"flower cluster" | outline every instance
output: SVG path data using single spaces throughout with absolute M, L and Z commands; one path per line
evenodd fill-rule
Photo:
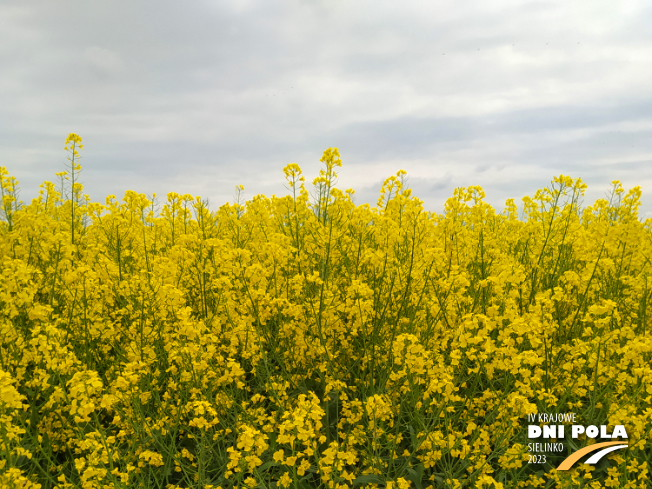
M 353 191 L 337 189 L 338 149 L 325 150 L 312 198 L 298 164 L 284 168 L 290 195 L 245 199 L 239 186 L 235 202 L 213 210 L 199 197 L 169 193 L 164 201 L 131 191 L 100 204 L 85 196 L 80 182 L 82 138 L 72 133 L 65 143 L 70 163 L 57 185 L 47 181 L 29 205 L 18 200 L 18 182 L 0 167 L 0 487 L 49 488 L 195 488 L 322 487 L 326 488 L 551 487 L 649 487 L 648 442 L 652 427 L 652 321 L 647 307 L 652 297 L 652 222 L 639 219 L 640 188 L 626 192 L 617 181 L 610 196 L 582 209 L 580 204 L 586 184 L 562 175 L 524 202 L 521 216 L 513 199 L 499 212 L 485 202 L 481 187 L 457 188 L 441 214 L 427 212 L 407 187 L 403 170 L 384 181 L 376 207 L 354 204 Z M 527 414 L 553 411 L 574 412 L 581 424 L 625 425 L 630 448 L 610 454 L 597 466 L 579 464 L 566 473 L 554 469 L 568 453 L 550 454 L 545 466 L 528 464 Z

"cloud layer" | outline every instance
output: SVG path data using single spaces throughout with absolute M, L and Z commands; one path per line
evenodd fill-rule
M 581 178 L 589 184 L 587 202 L 603 196 L 614 179 L 644 188 L 641 215 L 652 216 L 652 70 L 652 6 L 642 1 L 607 2 L 527 1 L 464 2 L 303 0 L 272 2 L 232 1 L 42 2 L 4 1 L 0 9 L 0 163 L 20 180 L 24 198 L 34 197 L 42 180 L 52 180 L 65 163 L 63 142 L 70 131 L 84 137 L 82 182 L 95 200 L 130 189 L 146 193 L 175 191 L 208 197 L 216 206 L 232 199 L 234 186 L 243 183 L 246 195 L 284 193 L 282 167 L 289 162 L 299 162 L 309 180 L 318 173 L 320 154 L 328 147 L 339 147 L 343 160 L 339 185 L 356 189 L 356 201 L 375 203 L 382 180 L 402 169 L 407 170 L 411 187 L 428 209 L 439 211 L 456 186 L 483 185 L 489 202 L 501 209 L 506 198 L 530 195 L 561 173 Z

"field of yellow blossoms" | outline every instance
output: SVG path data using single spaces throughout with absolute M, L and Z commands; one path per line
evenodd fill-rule
M 69 164 L 56 183 L 45 182 L 31 204 L 19 202 L 17 181 L 1 167 L 0 280 L 0 487 L 15 488 L 370 488 L 650 488 L 650 440 L 652 424 L 652 322 L 647 310 L 652 292 L 652 220 L 639 220 L 640 188 L 626 191 L 615 181 L 611 195 L 588 206 L 581 201 L 586 185 L 563 175 L 524 202 L 521 214 L 511 199 L 500 214 L 484 201 L 481 187 L 458 188 L 446 202 L 443 215 L 427 212 L 406 187 L 403 171 L 385 181 L 376 207 L 353 204 L 353 191 L 336 189 L 336 170 L 342 165 L 336 148 L 323 152 L 323 170 L 308 189 L 297 164 L 284 167 L 290 195 L 270 198 L 260 195 L 212 210 L 198 197 L 169 193 L 164 201 L 128 190 L 120 200 L 110 195 L 104 204 L 89 201 L 79 181 L 81 138 L 72 133 L 65 142 Z M 613 452 L 596 465 L 578 463 L 569 472 L 555 469 L 569 453 L 549 454 L 545 464 L 528 464 L 527 413 L 574 412 L 582 425 L 625 425 L 630 448 Z M 575 448 L 597 442 L 582 435 Z

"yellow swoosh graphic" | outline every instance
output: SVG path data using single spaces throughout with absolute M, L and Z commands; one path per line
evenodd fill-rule
M 566 458 L 557 468 L 557 470 L 569 470 L 575 462 L 577 462 L 580 458 L 589 453 L 593 452 L 602 448 L 617 445 L 623 445 L 623 447 L 627 446 L 627 445 L 617 441 L 615 442 L 607 442 L 599 443 L 587 446 L 575 452 Z

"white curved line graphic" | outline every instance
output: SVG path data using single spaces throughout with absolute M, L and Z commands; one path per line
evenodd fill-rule
M 596 453 L 584 462 L 586 464 L 593 464 L 597 463 L 600 459 L 609 453 L 616 450 L 623 448 L 628 447 L 628 445 L 615 445 L 617 446 L 608 447 L 601 450 Z

